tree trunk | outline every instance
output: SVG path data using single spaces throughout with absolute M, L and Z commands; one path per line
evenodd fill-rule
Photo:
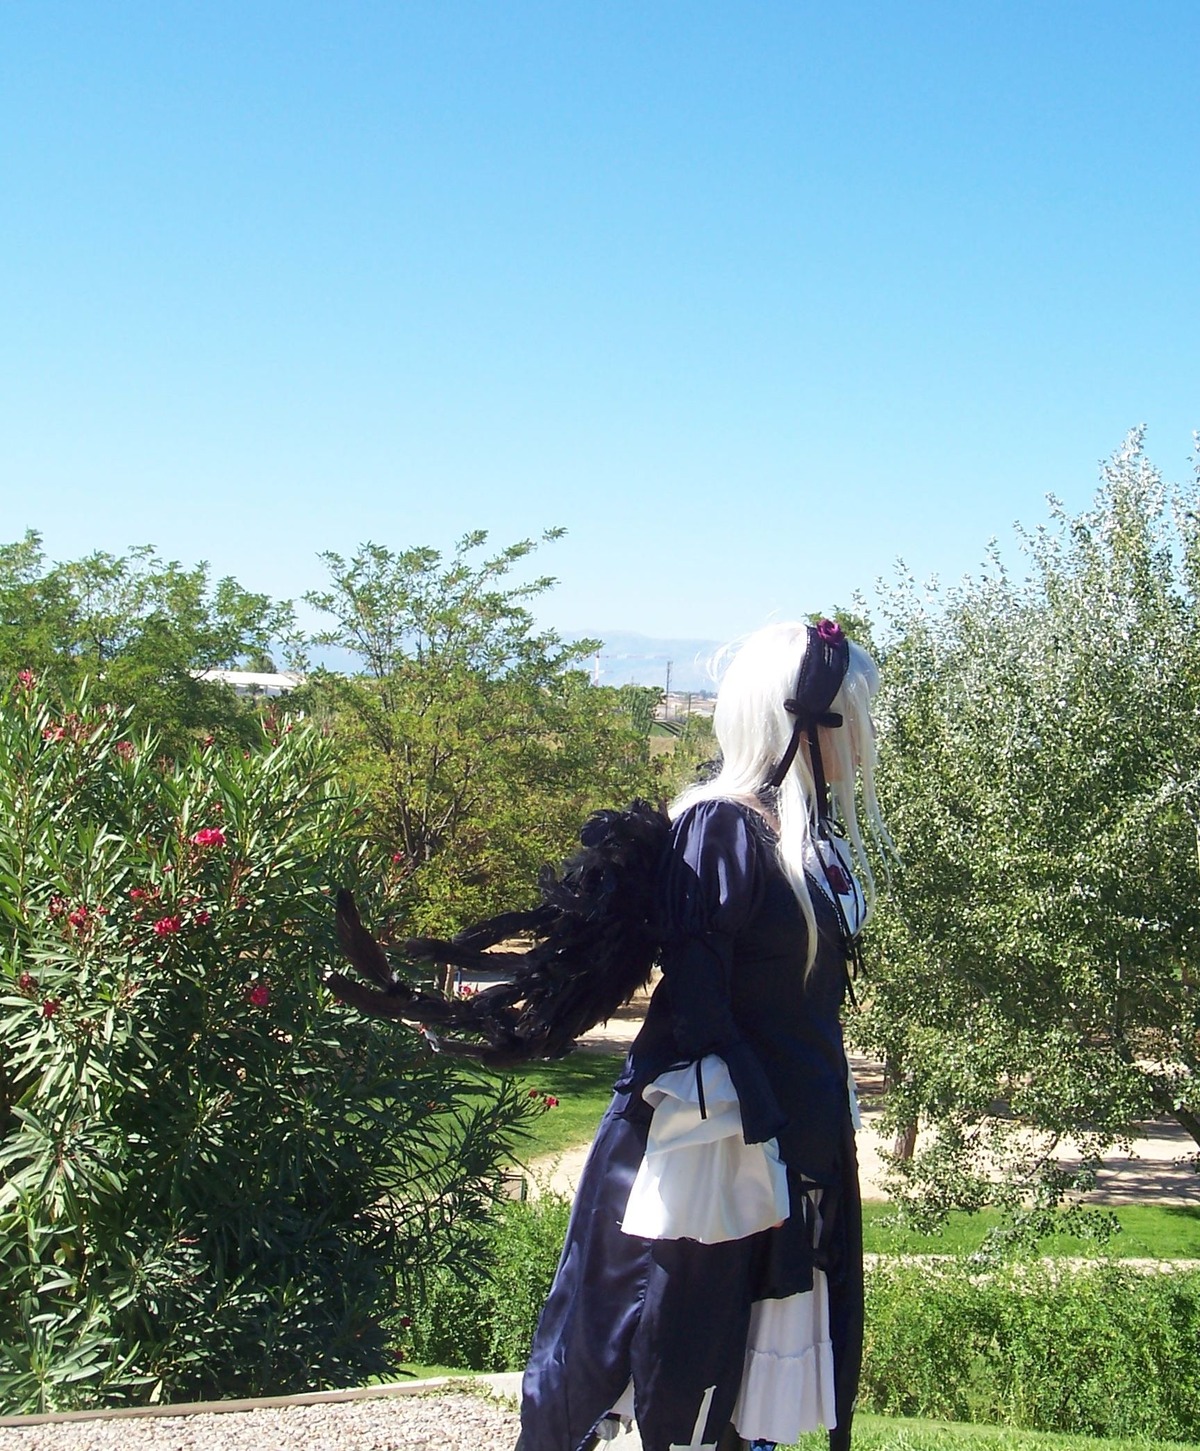
M 1198 1145 L 1200 1145 L 1200 1115 L 1182 1107 L 1171 1109 L 1171 1114 L 1182 1127 L 1188 1132 Z

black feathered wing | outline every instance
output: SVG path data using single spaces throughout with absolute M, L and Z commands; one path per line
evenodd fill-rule
M 415 938 L 400 945 L 406 959 L 509 972 L 509 979 L 463 1000 L 415 990 L 396 976 L 383 950 L 361 923 L 352 895 L 338 892 L 338 939 L 346 957 L 375 988 L 335 972 L 327 981 L 337 997 L 366 1013 L 406 1020 L 433 1029 L 442 1048 L 503 1068 L 534 1058 L 556 1058 L 570 1051 L 578 1037 L 609 1017 L 648 980 L 658 949 L 656 885 L 671 826 L 665 814 L 639 799 L 623 811 L 596 812 L 583 826 L 580 850 L 565 863 L 559 875 L 544 867 L 540 880 L 541 904 L 530 911 L 505 913 L 469 927 L 451 939 Z M 495 953 L 487 949 L 518 934 L 531 934 L 534 943 L 526 951 Z

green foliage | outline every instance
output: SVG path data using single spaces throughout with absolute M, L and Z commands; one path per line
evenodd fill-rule
M 517 1370 L 524 1367 L 540 1313 L 558 1262 L 571 1209 L 567 1199 L 546 1194 L 537 1200 L 497 1204 L 467 1253 L 429 1278 L 406 1328 L 414 1358 L 485 1371 Z
M 973 1275 L 966 1261 L 880 1262 L 868 1274 L 867 1334 L 860 1402 L 864 1409 L 890 1415 L 920 1415 L 1116 1437 L 1148 1436 L 1193 1441 L 1200 1433 L 1200 1275 L 1141 1274 L 1106 1264 L 1072 1270 L 1026 1263 L 1002 1272 Z
M 354 805 L 334 783 L 329 746 L 313 731 L 295 728 L 248 751 L 195 750 L 179 763 L 163 757 L 153 735 L 129 732 L 129 719 L 82 690 L 64 715 L 26 675 L 0 709 L 0 1125 L 0 1404 L 23 1412 L 125 1401 L 262 1393 L 357 1381 L 387 1366 L 385 1324 L 414 1293 L 424 1274 L 455 1254 L 488 1202 L 494 1175 L 531 1108 L 515 1089 L 463 1082 L 414 1035 L 348 1014 L 321 987 L 333 948 L 327 884 L 357 882 L 367 863 Z
M 254 712 L 223 685 L 198 679 L 198 672 L 235 665 L 246 656 L 261 663 L 272 640 L 291 632 L 291 608 L 247 591 L 227 577 L 210 585 L 206 564 L 187 570 L 175 562 L 162 562 L 150 547 L 134 548 L 121 557 L 99 552 L 78 561 L 47 566 L 37 533 L 29 532 L 21 542 L 0 546 L 0 679 L 30 669 L 65 698 L 86 678 L 102 680 L 105 699 L 132 710 L 138 727 L 153 727 L 167 749 L 182 751 L 194 737 L 212 734 L 251 743 L 257 729 Z
M 669 799 L 697 781 L 701 775 L 708 771 L 720 753 L 713 730 L 712 716 L 691 712 L 678 723 L 680 728 L 667 761 L 667 774 L 665 794 Z
M 631 726 L 642 739 L 647 753 L 649 748 L 649 739 L 656 709 L 663 697 L 663 692 L 657 688 L 628 684 L 617 688 L 616 697 Z
M 547 578 L 516 586 L 507 577 L 537 546 L 528 539 L 476 562 L 485 534 L 467 535 L 449 559 L 429 547 L 395 553 L 377 544 L 365 544 L 350 561 L 328 553 L 331 587 L 306 598 L 334 621 L 314 642 L 352 651 L 362 663 L 364 673 L 351 679 L 320 672 L 293 704 L 332 720 L 349 770 L 370 801 L 375 831 L 392 846 L 396 892 L 407 933 L 448 932 L 492 912 L 524 904 L 544 862 L 559 860 L 574 847 L 579 826 L 591 810 L 655 792 L 656 773 L 649 759 L 640 714 L 619 691 L 593 688 L 577 666 L 597 642 L 564 643 L 552 632 L 537 632 L 525 603 L 551 586 Z
M 1109 1263 L 1076 1266 L 1028 1261 L 982 1274 L 968 1259 L 880 1260 L 868 1269 L 866 1344 L 859 1407 L 890 1416 L 921 1416 L 1114 1437 L 1198 1438 L 1200 1427 L 1200 1274 L 1141 1274 Z M 464 1261 L 431 1277 L 407 1329 L 412 1357 L 480 1370 L 518 1369 L 523 1365 L 565 1236 L 569 1205 L 548 1195 L 534 1202 L 498 1205 Z
M 885 812 L 903 860 L 873 927 L 868 1011 L 847 1025 L 857 1042 L 886 1061 L 891 1077 L 886 1116 L 892 1128 L 918 1122 L 927 1130 L 899 1188 L 933 1219 L 948 1207 L 1001 1202 L 1041 1215 L 1071 1182 L 1054 1164 L 1058 1141 L 1069 1135 L 1089 1161 L 1151 1113 L 1173 1116 L 1200 1142 L 1200 995 L 1196 979 L 1200 921 L 1196 847 L 1200 830 L 1200 517 L 1198 488 L 1168 489 L 1142 454 L 1139 433 L 1109 463 L 1095 507 L 1074 519 L 1056 505 L 1053 526 L 1027 537 L 1029 577 L 1013 579 L 994 558 L 988 572 L 930 600 L 909 583 L 890 600 L 879 718 Z

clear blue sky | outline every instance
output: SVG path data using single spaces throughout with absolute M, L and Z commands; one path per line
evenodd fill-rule
M 337 0 L 0 0 L 0 538 L 38 528 L 57 559 L 142 542 L 279 596 L 319 584 L 318 549 L 449 542 L 478 526 L 502 543 L 560 523 L 570 531 L 540 562 L 562 580 L 544 614 L 562 629 L 620 627 L 725 639 L 777 615 L 830 607 L 904 560 L 918 573 L 953 577 L 977 565 L 989 537 L 1043 518 L 1047 490 L 1079 509 L 1091 498 L 1099 459 L 1144 420 L 1150 454 L 1171 477 L 1185 477 L 1200 412 L 1200 224 L 1198 0 L 891 0 L 887 3 L 617 0 L 570 3 Z

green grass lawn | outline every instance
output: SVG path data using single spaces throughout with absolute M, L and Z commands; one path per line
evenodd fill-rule
M 557 1097 L 558 1106 L 547 1110 L 534 1122 L 530 1136 L 522 1145 L 518 1158 L 524 1163 L 590 1142 L 612 1095 L 612 1086 L 622 1067 L 625 1055 L 576 1051 L 563 1059 L 515 1070 L 510 1076 L 527 1087 Z
M 855 1451 L 1184 1451 L 1192 1443 L 1143 1440 L 1116 1440 L 1077 1435 L 1032 1432 L 1013 1428 L 926 1420 L 890 1418 L 860 1414 L 853 1419 L 853 1442 Z M 804 1436 L 797 1444 L 803 1451 L 826 1451 L 829 1442 L 822 1432 Z
M 611 1097 L 611 1089 L 623 1063 L 625 1055 L 576 1052 L 561 1060 L 530 1066 L 511 1075 L 521 1084 L 558 1098 L 558 1106 L 548 1110 L 535 1121 L 518 1157 L 524 1164 L 589 1142 Z M 1115 1212 L 1122 1229 L 1100 1252 L 1123 1258 L 1200 1259 L 1200 1210 L 1186 1207 L 1149 1204 L 1118 1207 Z M 927 1237 L 885 1223 L 896 1211 L 885 1202 L 865 1205 L 865 1250 L 874 1254 L 966 1253 L 978 1248 L 988 1230 L 1001 1220 L 997 1211 L 952 1215 L 941 1233 Z M 1041 1253 L 1084 1257 L 1098 1253 L 1096 1245 L 1064 1235 L 1045 1240 Z
M 1044 1239 L 1038 1252 L 1046 1255 L 1087 1257 L 1107 1254 L 1119 1258 L 1200 1259 L 1200 1210 L 1182 1206 L 1146 1204 L 1114 1207 L 1120 1230 L 1102 1246 L 1063 1234 Z M 979 1248 L 988 1230 L 1002 1221 L 1000 1211 L 984 1210 L 973 1214 L 953 1213 L 940 1233 L 926 1236 L 890 1224 L 896 1213 L 889 1203 L 869 1203 L 864 1206 L 864 1246 L 868 1252 L 884 1254 L 966 1254 Z

